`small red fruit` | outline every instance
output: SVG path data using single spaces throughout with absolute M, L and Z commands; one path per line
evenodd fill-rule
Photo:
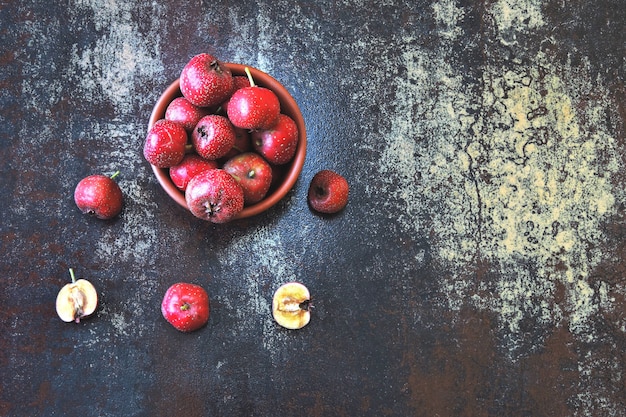
M 199 173 L 212 169 L 218 168 L 218 162 L 205 159 L 196 154 L 186 154 L 180 164 L 169 168 L 169 173 L 170 177 L 175 186 L 181 191 L 185 191 L 190 180 Z
M 184 332 L 190 332 L 198 329 L 205 325 L 208 321 L 210 313 L 209 297 L 207 293 L 201 286 L 194 284 L 181 282 L 171 285 L 166 292 L 162 301 L 161 308 L 163 317 L 173 326 L 178 330 Z
M 230 98 L 226 107 L 228 117 L 235 126 L 245 129 L 252 130 L 259 130 L 271 128 L 276 123 L 280 110 L 280 103 L 275 93 L 269 89 L 255 85 L 248 68 L 245 68 L 250 82 L 250 86 L 241 88 L 234 92 Z
M 272 190 L 278 187 L 282 182 L 289 167 L 288 165 L 271 165 L 272 169 L 272 181 L 270 186 L 270 190 Z
M 180 89 L 184 97 L 193 104 L 200 107 L 207 107 L 218 106 L 227 99 L 232 92 L 233 86 L 233 81 L 231 72 L 227 67 L 222 65 L 215 57 L 209 54 L 204 53 L 195 56 L 186 64 L 181 73 L 180 80 Z
M 250 82 L 247 76 L 233 76 L 233 89 L 227 100 L 222 103 L 219 107 L 215 113 L 222 115 L 227 116 L 227 108 L 231 97 L 234 92 L 241 88 L 246 87 L 250 87 Z
M 255 150 L 263 156 L 266 160 L 272 164 L 281 165 L 287 163 L 293 159 L 298 145 L 298 129 L 296 123 L 288 115 L 280 114 L 277 123 L 269 129 L 252 132 L 252 143 Z
M 339 174 L 330 170 L 322 170 L 315 174 L 311 181 L 308 193 L 308 200 L 311 207 L 315 210 L 322 213 L 335 213 L 341 210 L 346 206 L 348 201 L 349 187 L 347 180 Z
M 74 194 L 74 199 L 77 206 L 84 214 L 89 214 L 101 219 L 110 219 L 118 215 L 122 211 L 123 197 L 121 189 L 114 179 L 119 173 L 118 171 L 110 177 L 99 174 L 91 175 L 83 179 L 77 184 Z
M 249 133 L 247 130 L 235 127 L 234 129 L 235 133 L 235 142 L 233 146 L 227 154 L 223 156 L 221 162 L 225 162 L 230 159 L 236 155 L 249 151 L 252 147 Z
M 200 119 L 210 113 L 209 109 L 196 106 L 183 97 L 177 97 L 167 107 L 164 119 L 179 123 L 184 127 L 188 134 L 190 134 Z
M 185 154 L 185 148 L 188 138 L 186 131 L 180 124 L 169 120 L 161 119 L 156 122 L 149 131 L 146 138 L 143 151 L 145 159 L 154 166 L 161 168 L 167 168 L 181 162 Z
M 237 75 L 239 76 L 233 76 L 233 93 L 240 88 L 249 87 L 251 86 L 249 78 L 246 76 Z
M 234 127 L 230 121 L 225 117 L 213 114 L 202 117 L 194 129 L 191 138 L 195 149 L 198 154 L 205 159 L 214 160 L 224 156 L 229 152 L 235 143 L 236 136 Z
M 235 156 L 226 162 L 222 168 L 229 173 L 238 181 L 242 188 L 244 193 L 244 205 L 250 205 L 255 204 L 263 199 L 269 190 L 272 180 L 272 168 L 266 160 L 258 154 L 253 152 L 246 152 Z
M 191 213 L 196 217 L 216 223 L 224 223 L 229 221 L 243 209 L 244 205 L 244 195 L 242 187 L 239 184 L 231 175 L 222 169 L 214 169 L 197 174 L 188 184 L 185 194 L 186 203 Z

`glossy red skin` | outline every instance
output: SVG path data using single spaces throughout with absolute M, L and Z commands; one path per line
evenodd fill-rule
M 238 75 L 240 76 L 233 76 L 233 93 L 240 88 L 249 87 L 251 86 L 249 79 L 247 76 L 242 76 Z
M 180 89 L 184 97 L 193 104 L 200 107 L 207 107 L 218 106 L 227 99 L 232 92 L 233 88 L 233 79 L 231 71 L 220 63 L 215 57 L 209 54 L 204 53 L 195 56 L 187 63 L 181 72 L 180 81 Z
M 197 153 L 205 159 L 214 160 L 221 158 L 229 152 L 235 143 L 236 137 L 235 129 L 231 122 L 226 117 L 213 114 L 202 117 L 192 132 L 191 139 L 193 145 Z
M 210 109 L 196 106 L 183 97 L 177 97 L 169 104 L 166 110 L 165 117 L 166 120 L 170 120 L 181 124 L 189 134 L 191 133 L 198 122 L 201 118 L 211 113 Z
M 243 209 L 244 205 L 244 195 L 242 187 L 239 184 L 231 175 L 222 169 L 215 169 L 200 173 L 193 178 L 189 183 L 185 192 L 185 197 L 187 205 L 191 213 L 198 218 L 215 223 L 225 223 L 229 221 Z
M 185 146 L 188 140 L 188 135 L 184 128 L 178 123 L 168 120 L 162 119 L 157 121 L 149 131 L 145 140 L 143 153 L 146 160 L 150 163 L 160 168 L 168 168 L 181 162 L 185 154 Z
M 210 313 L 210 303 L 208 295 L 204 289 L 199 285 L 188 283 L 176 283 L 169 287 L 164 296 L 161 306 L 162 315 L 168 322 L 178 330 L 184 332 L 189 332 L 197 330 L 205 325 L 208 321 Z
M 253 152 L 246 152 L 235 156 L 226 162 L 222 168 L 229 173 L 238 181 L 242 188 L 244 193 L 244 204 L 249 205 L 254 204 L 260 201 L 264 198 L 268 191 L 272 182 L 272 168 L 266 160 L 258 154 Z
M 280 103 L 275 93 L 268 89 L 260 86 L 242 87 L 234 92 L 231 97 L 226 108 L 228 117 L 235 126 L 245 129 L 252 130 L 259 130 L 268 129 L 276 123 L 280 110 Z
M 218 168 L 218 162 L 205 159 L 196 154 L 186 154 L 180 164 L 169 168 L 169 173 L 170 177 L 175 186 L 181 191 L 185 191 L 190 180 L 199 173 L 212 169 Z
M 308 192 L 308 201 L 311 207 L 318 212 L 331 214 L 341 211 L 348 204 L 349 186 L 347 181 L 342 175 L 330 170 L 322 170 L 315 174 L 311 181 Z
M 253 148 L 272 164 L 281 165 L 290 162 L 293 158 L 297 149 L 298 139 L 298 129 L 296 123 L 288 115 L 280 114 L 277 123 L 269 129 L 252 132 L 252 142 Z
M 288 169 L 288 165 L 275 165 L 271 164 L 272 170 L 272 181 L 270 186 L 270 190 L 274 189 L 279 186 L 282 182 Z
M 251 150 L 252 148 L 251 140 L 249 132 L 247 130 L 235 127 L 235 142 L 233 146 L 228 153 L 221 158 L 224 163 L 228 160 L 237 155 Z
M 74 194 L 74 199 L 77 206 L 84 214 L 92 215 L 100 219 L 110 219 L 116 216 L 121 212 L 123 203 L 123 195 L 119 186 L 114 180 L 107 176 L 99 174 L 95 174 L 82 179 L 76 186 Z
M 223 102 L 216 113 L 222 115 L 227 116 L 227 108 L 233 93 L 239 89 L 245 87 L 250 87 L 250 83 L 247 76 L 233 76 L 233 89 L 231 94 L 226 101 Z

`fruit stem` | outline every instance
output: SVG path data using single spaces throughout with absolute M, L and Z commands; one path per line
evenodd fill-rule
M 73 268 L 69 268 L 69 272 L 71 277 L 72 283 L 75 283 L 76 281 L 76 280 Z
M 245 67 L 244 70 L 246 72 L 248 79 L 250 83 L 251 88 L 252 87 L 256 86 L 256 85 L 250 71 L 248 67 Z
M 117 171 L 109 178 L 114 179 L 120 174 L 120 173 L 119 169 L 118 171 Z
M 214 60 L 209 64 L 211 68 L 212 69 L 221 74 L 222 73 L 222 69 L 218 60 Z

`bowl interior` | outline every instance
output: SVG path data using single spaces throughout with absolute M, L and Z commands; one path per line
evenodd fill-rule
M 302 170 L 306 153 L 306 131 L 303 117 L 297 104 L 291 95 L 279 82 L 269 75 L 255 68 L 248 66 L 255 83 L 260 86 L 270 89 L 277 95 L 281 106 L 281 113 L 285 114 L 293 119 L 298 127 L 299 139 L 295 155 L 292 161 L 283 167 L 284 175 L 281 182 L 269 192 L 265 198 L 256 204 L 245 207 L 234 219 L 240 219 L 256 215 L 270 208 L 280 201 L 294 186 Z M 148 130 L 159 120 L 164 118 L 166 110 L 170 102 L 177 97 L 182 96 L 179 86 L 179 78 L 169 85 L 157 102 L 150 116 Z M 184 194 L 174 185 L 169 176 L 169 170 L 152 165 L 153 172 L 166 193 L 180 205 L 188 210 Z M 241 75 L 246 76 L 245 65 L 230 63 L 223 64 L 232 71 L 233 76 Z

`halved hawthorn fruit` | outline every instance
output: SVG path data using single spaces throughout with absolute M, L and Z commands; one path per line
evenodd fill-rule
M 72 281 L 61 288 L 57 296 L 56 303 L 56 310 L 58 315 L 64 322 L 74 322 L 79 323 L 81 318 L 91 315 L 96 309 L 98 301 L 98 296 L 95 287 L 88 281 L 84 279 L 80 279 L 76 280 L 73 269 L 71 267 L 69 270 Z
M 309 323 L 310 319 L 310 294 L 307 288 L 303 284 L 296 282 L 289 282 L 279 287 L 276 291 L 273 298 L 272 309 L 273 316 L 277 323 L 282 326 L 289 329 L 300 329 Z

